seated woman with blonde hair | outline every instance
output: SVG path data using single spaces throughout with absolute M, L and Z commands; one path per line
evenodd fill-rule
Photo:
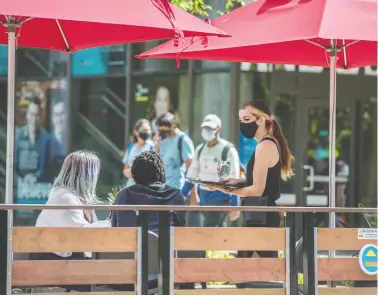
M 65 159 L 59 174 L 54 182 L 46 205 L 87 205 L 99 203 L 96 197 L 96 187 L 100 170 L 100 159 L 92 152 L 82 150 L 78 150 L 68 155 Z M 36 222 L 36 227 L 111 227 L 110 220 L 98 221 L 94 210 L 78 209 L 64 209 L 60 210 L 52 209 L 43 209 Z M 89 253 L 55 252 L 57 253 L 35 253 L 30 255 L 30 260 L 59 260 L 84 259 L 92 255 Z M 67 287 L 65 288 L 81 291 L 87 291 L 91 287 L 83 286 L 78 287 Z

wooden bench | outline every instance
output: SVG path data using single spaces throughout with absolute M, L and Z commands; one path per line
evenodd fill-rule
M 216 281 L 254 282 L 269 281 L 280 281 L 284 283 L 285 288 L 272 288 L 260 289 L 256 288 L 236 289 L 215 289 L 193 290 L 174 290 L 174 294 L 179 295 L 195 295 L 199 294 L 214 295 L 254 295 L 252 294 L 284 295 L 289 287 L 286 284 L 289 266 L 288 261 L 284 258 L 233 258 L 227 259 L 185 258 L 176 258 L 173 262 L 173 275 L 175 283 L 209 282 Z M 287 255 L 289 251 L 288 243 L 288 235 L 289 229 L 281 228 L 240 228 L 242 227 L 224 228 L 175 227 L 173 231 L 174 235 L 174 251 L 232 250 L 247 251 L 251 250 L 268 251 L 276 251 L 285 250 Z
M 317 250 L 322 251 L 327 250 L 350 251 L 356 251 L 356 257 L 350 258 L 317 258 L 318 273 L 317 276 L 319 281 L 351 281 L 358 280 L 360 281 L 377 280 L 377 277 L 373 275 L 368 275 L 363 272 L 359 265 L 358 252 L 365 244 L 377 244 L 375 240 L 358 239 L 357 229 L 347 228 L 318 228 L 315 234 L 315 242 L 317 242 Z M 339 287 L 337 288 L 319 288 L 317 292 L 321 295 L 377 295 L 377 287 L 367 288 Z
M 19 287 L 50 286 L 106 284 L 138 284 L 139 266 L 134 258 L 125 260 L 31 260 L 12 260 L 12 286 Z M 136 252 L 140 247 L 140 239 L 138 239 L 138 228 L 51 228 L 29 227 L 14 227 L 13 232 L 12 249 L 13 253 L 40 253 L 63 252 Z M 124 294 L 135 295 L 137 291 L 131 292 L 111 292 L 107 294 Z M 71 292 L 75 294 L 82 294 L 84 293 Z M 101 291 L 102 295 L 107 293 Z

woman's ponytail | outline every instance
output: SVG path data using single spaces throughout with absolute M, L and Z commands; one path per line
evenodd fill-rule
M 282 130 L 280 126 L 277 121 L 273 118 L 272 121 L 272 131 L 274 138 L 276 138 L 280 147 L 281 169 L 281 176 L 282 180 L 286 181 L 291 178 L 294 174 L 292 167 L 292 162 L 294 161 L 294 157 L 290 152 L 290 148 L 289 150 L 288 144 L 282 132 Z

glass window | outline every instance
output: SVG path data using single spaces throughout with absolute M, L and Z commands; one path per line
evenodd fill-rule
M 79 116 L 84 116 L 86 120 L 88 120 L 98 132 L 106 136 L 114 145 L 120 149 L 124 146 L 125 126 L 125 97 L 126 81 L 124 77 L 116 77 L 112 78 L 102 78 L 82 79 L 74 80 L 73 85 L 73 95 L 72 104 L 77 104 L 78 108 Z
M 275 114 L 276 118 L 282 129 L 284 135 L 287 140 L 290 149 L 293 155 L 295 155 L 295 114 L 296 110 L 295 97 L 289 94 L 281 94 L 275 96 Z M 284 194 L 294 195 L 294 178 L 293 178 L 287 182 L 282 182 L 281 187 L 281 192 Z
M 360 122 L 361 124 L 361 132 L 360 139 L 358 142 L 358 159 L 359 173 L 356 177 L 358 178 L 358 195 L 357 202 L 369 207 L 377 207 L 377 97 L 372 97 L 368 99 L 365 99 L 362 103 Z
M 188 61 L 184 59 L 180 59 L 180 68 L 178 68 L 175 59 L 142 59 L 134 58 L 132 61 L 132 67 L 133 71 L 138 72 L 140 71 L 145 72 L 152 72 L 156 71 L 163 72 L 185 72 L 188 68 Z M 133 56 L 134 57 L 139 54 L 149 50 L 157 46 L 166 42 L 166 40 L 162 41 L 161 39 L 157 41 L 149 41 L 149 42 L 133 44 L 132 46 Z
M 154 129 L 156 129 L 155 124 L 157 117 L 167 112 L 174 113 L 179 122 L 180 127 L 183 131 L 187 131 L 188 126 L 187 105 L 188 100 L 187 95 L 187 76 L 181 75 L 169 75 L 165 76 L 159 75 L 148 75 L 144 76 L 134 76 L 132 79 L 133 88 L 132 89 L 130 107 L 132 111 L 130 115 L 131 124 L 130 131 L 131 133 L 134 123 L 141 118 L 146 118 L 150 120 Z
M 6 158 L 6 152 L 7 118 L 7 81 L 0 81 L 0 203 L 4 203 L 5 197 L 5 178 Z
M 6 77 L 8 73 L 8 47 L 4 45 L 0 45 L 0 77 Z
M 126 45 L 118 45 L 116 46 L 110 46 L 93 48 L 76 52 L 72 56 L 72 76 L 92 76 L 115 75 L 125 75 L 126 55 Z
M 51 189 L 52 183 L 59 172 L 64 159 L 68 153 L 69 127 L 68 115 L 69 117 L 67 82 L 64 78 L 55 80 L 39 81 L 25 81 L 16 83 L 15 126 L 15 149 L 14 153 L 15 163 L 14 167 L 15 199 L 15 203 L 28 204 L 45 203 Z M 35 223 L 37 212 L 29 211 L 17 211 L 15 217 L 17 223 L 25 224 L 27 222 L 31 225 Z
M 72 97 L 71 101 L 73 110 L 72 137 L 71 150 L 87 149 L 96 151 L 101 160 L 101 171 L 97 189 L 97 194 L 99 198 L 106 199 L 108 194 L 113 187 L 117 187 L 123 185 L 122 166 L 121 159 L 122 161 L 125 137 L 125 99 L 126 81 L 124 77 L 103 78 L 98 77 L 89 79 L 74 79 L 72 83 Z
M 269 74 L 265 73 L 258 72 L 252 71 L 242 71 L 240 74 L 240 83 L 239 87 L 240 103 L 240 107 L 241 107 L 249 102 L 253 99 L 258 99 L 266 101 L 268 103 L 270 89 L 269 78 Z M 256 147 L 257 143 L 254 139 L 248 139 L 244 138 L 240 133 L 239 136 L 239 151 L 241 160 L 244 165 L 247 164 Z
M 68 59 L 69 55 L 65 53 L 57 51 L 53 51 L 37 49 L 29 48 L 18 48 L 17 51 L 17 57 L 16 62 L 17 74 L 18 78 L 31 78 L 64 77 L 67 75 L 67 71 Z
M 230 131 L 230 120 L 237 120 L 237 114 L 230 114 L 230 110 L 229 107 L 231 98 L 230 97 L 230 73 L 208 73 L 204 74 L 195 75 L 194 99 L 193 103 L 194 113 L 193 111 L 194 117 L 190 120 L 193 120 L 193 140 L 196 146 L 197 145 L 203 142 L 201 135 L 200 125 L 205 115 L 210 114 L 216 114 L 222 119 L 222 130 L 221 134 L 222 138 L 229 139 L 231 138 L 231 133 L 235 131 Z

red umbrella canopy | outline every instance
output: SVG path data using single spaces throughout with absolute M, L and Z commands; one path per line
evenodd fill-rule
M 14 16 L 14 20 L 22 24 L 16 31 L 18 37 L 17 44 L 23 46 L 57 50 L 63 50 L 71 52 L 92 47 L 144 41 L 151 40 L 177 38 L 182 37 L 182 33 L 186 36 L 203 36 L 207 35 L 220 36 L 225 36 L 225 33 L 188 13 L 168 3 L 169 0 L 47 0 L 1 0 L 0 11 L 0 22 L 10 21 L 6 16 Z M 7 28 L 0 24 L 0 44 L 7 44 Z
M 187 44 L 184 49 L 174 48 L 172 42 L 165 43 L 138 56 L 142 58 L 177 58 L 207 60 L 219 60 L 237 62 L 260 62 L 276 64 L 294 64 L 329 67 L 329 56 L 325 50 L 331 46 L 331 39 L 338 47 L 337 67 L 342 68 L 359 67 L 377 64 L 377 0 L 259 0 L 220 17 L 213 21 L 212 25 L 228 32 L 232 37 L 226 38 L 208 37 L 188 38 Z

